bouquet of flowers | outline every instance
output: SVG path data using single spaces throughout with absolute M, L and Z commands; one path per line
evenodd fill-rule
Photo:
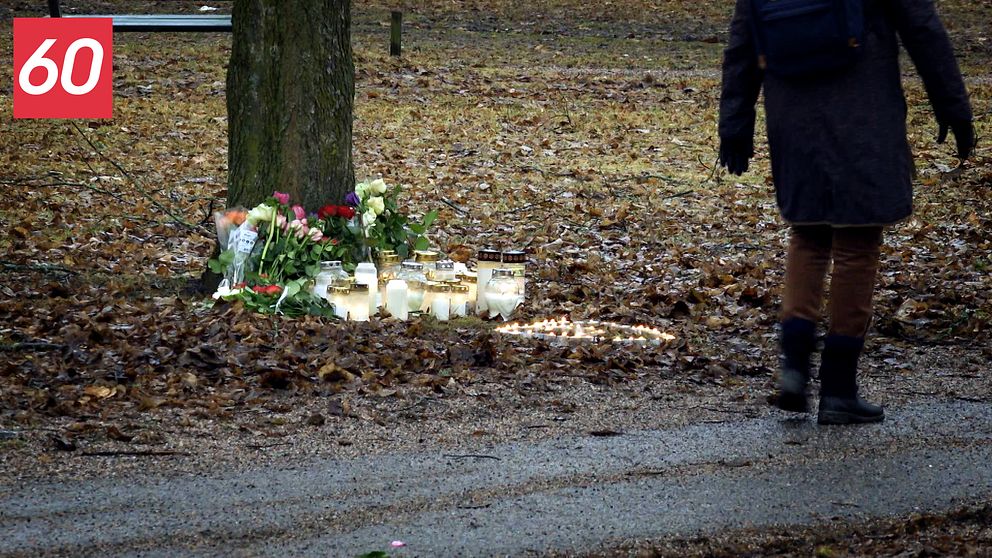
M 249 211 L 234 209 L 215 215 L 221 252 L 218 258 L 209 261 L 210 269 L 225 276 L 213 298 L 231 301 L 240 299 L 248 307 L 259 312 L 293 315 L 310 314 L 333 316 L 333 310 L 327 301 L 311 294 L 310 283 L 320 270 L 320 261 L 339 260 L 347 271 L 353 270 L 357 263 L 369 258 L 372 250 L 392 249 L 405 257 L 415 249 L 427 249 L 430 245 L 424 233 L 437 216 L 436 212 L 429 212 L 422 222 L 412 221 L 400 211 L 397 201 L 398 188 L 391 190 L 381 179 L 358 184 L 345 198 L 344 205 L 325 205 L 309 216 L 302 206 L 290 204 L 289 194 L 279 192 Z
M 234 285 L 243 281 L 244 271 L 244 264 L 254 244 L 254 238 L 256 234 L 250 227 L 245 225 L 248 213 L 239 207 L 221 212 L 215 212 L 214 216 L 218 237 L 218 245 L 223 253 L 229 254 L 230 263 L 224 271 L 224 286 Z M 247 249 L 238 250 L 243 243 L 247 245 Z
M 431 246 L 426 236 L 427 230 L 437 217 L 437 211 L 428 212 L 424 217 L 422 222 L 413 221 L 401 211 L 397 199 L 400 188 L 389 188 L 382 178 L 357 184 L 354 192 L 347 195 L 346 202 L 356 207 L 361 220 L 362 233 L 367 247 L 374 250 L 393 250 L 405 259 L 413 250 L 427 250 Z

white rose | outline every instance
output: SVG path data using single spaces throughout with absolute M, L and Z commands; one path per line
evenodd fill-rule
M 384 211 L 385 207 L 383 198 L 379 196 L 375 196 L 370 198 L 367 202 L 368 208 L 372 210 L 377 215 L 381 215 Z
M 262 204 L 249 211 L 246 221 L 252 225 L 255 225 L 262 222 L 271 222 L 275 214 L 275 209 L 269 205 Z
M 383 179 L 380 178 L 373 181 L 369 185 L 368 189 L 373 193 L 377 195 L 381 195 L 386 194 L 387 186 Z
M 362 222 L 366 229 L 370 228 L 376 220 L 376 214 L 372 209 L 368 209 L 362 216 Z
M 360 199 L 364 199 L 369 190 L 369 183 L 365 182 L 358 182 L 355 187 L 355 192 Z

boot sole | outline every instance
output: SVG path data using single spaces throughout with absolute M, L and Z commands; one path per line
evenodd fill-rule
M 822 411 L 818 413 L 818 424 L 825 425 L 841 425 L 858 424 L 877 423 L 884 421 L 884 414 L 873 416 L 860 415 L 851 413 L 835 411 Z
M 773 405 L 779 409 L 789 412 L 802 413 L 809 413 L 809 405 L 808 400 L 805 394 L 782 392 L 776 394 Z

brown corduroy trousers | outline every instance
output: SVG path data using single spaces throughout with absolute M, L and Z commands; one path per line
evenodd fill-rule
M 828 225 L 795 225 L 792 229 L 788 253 L 781 319 L 800 318 L 815 322 L 820 319 L 826 276 L 832 260 L 829 313 L 830 319 L 829 334 L 853 337 L 864 337 L 871 321 L 873 296 L 882 240 L 882 227 L 832 227 Z

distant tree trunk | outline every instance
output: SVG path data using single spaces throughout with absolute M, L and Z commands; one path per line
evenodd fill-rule
M 289 193 L 293 201 L 312 211 L 327 203 L 341 204 L 345 194 L 353 189 L 352 130 L 354 91 L 354 70 L 350 37 L 350 0 L 235 0 L 233 11 L 233 45 L 227 80 L 227 101 L 229 121 L 229 205 L 253 206 L 268 197 L 275 190 Z

